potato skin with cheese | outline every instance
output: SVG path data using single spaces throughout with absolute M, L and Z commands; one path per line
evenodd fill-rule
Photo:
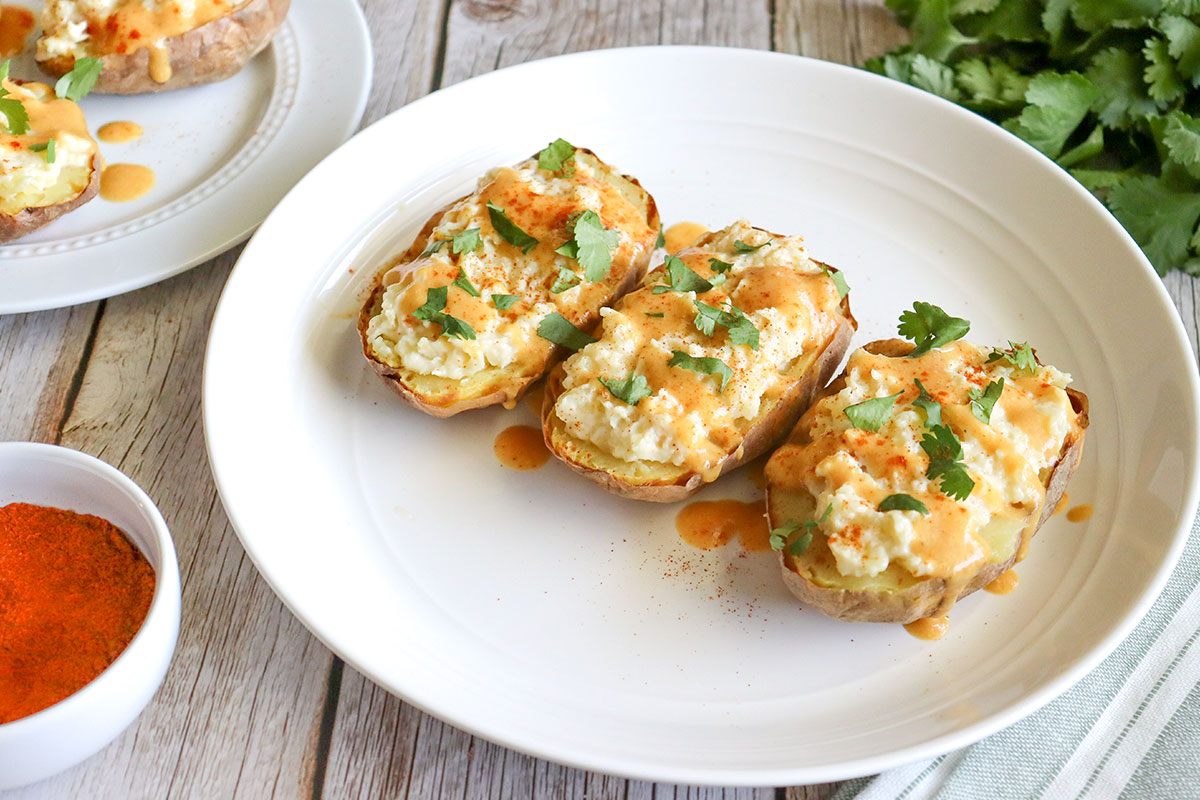
M 1022 531 L 1020 544 L 1002 560 L 985 564 L 956 589 L 946 580 L 939 577 L 918 578 L 893 562 L 871 588 L 847 588 L 839 583 L 833 557 L 822 535 L 815 536 L 807 550 L 799 557 L 784 550 L 779 553 L 783 579 L 791 592 L 806 606 L 836 619 L 852 622 L 910 623 L 922 618 L 946 613 L 958 600 L 983 588 L 1009 569 L 1021 558 L 1028 542 L 1053 514 L 1082 455 L 1084 438 L 1088 424 L 1088 399 L 1083 393 L 1067 387 L 1066 392 L 1078 425 L 1067 437 L 1057 458 L 1045 476 L 1045 497 L 1036 520 Z M 769 462 L 767 469 L 767 507 L 769 524 L 775 529 L 791 518 L 785 509 L 797 501 L 772 478 L 772 468 Z M 863 349 L 870 353 L 895 358 L 906 356 L 914 349 L 911 343 L 895 339 L 870 342 Z M 822 391 L 816 401 L 839 393 L 846 385 L 846 371 Z M 787 445 L 804 446 L 812 444 L 802 423 L 798 425 Z M 809 494 L 805 502 L 815 510 L 815 501 Z
M 545 441 L 552 454 L 574 471 L 610 492 L 629 499 L 665 503 L 678 502 L 694 494 L 707 484 L 767 451 L 783 438 L 810 404 L 818 390 L 833 376 L 846 351 L 857 324 L 851 312 L 848 297 L 843 297 L 837 307 L 836 322 L 830 335 L 816 350 L 791 365 L 786 373 L 788 386 L 779 397 L 763 401 L 760 412 L 746 429 L 739 443 L 722 454 L 717 464 L 705 474 L 688 466 L 644 460 L 629 461 L 618 458 L 591 442 L 573 435 L 555 409 L 557 401 L 563 395 L 567 361 L 556 366 L 547 379 L 541 414 Z M 694 247 L 703 249 L 717 234 L 709 234 L 697 241 Z M 652 273 L 638 293 L 650 291 L 654 278 Z M 766 232 L 773 239 L 784 239 L 780 235 Z M 834 272 L 833 268 L 813 262 Z
M 386 289 L 385 278 L 394 271 L 409 269 L 419 262 L 446 215 L 456 206 L 479 195 L 478 190 L 448 204 L 430 217 L 407 250 L 380 270 L 359 316 L 358 327 L 364 357 L 384 383 L 408 404 L 433 417 L 446 418 L 469 410 L 502 404 L 511 408 L 547 370 L 567 352 L 563 347 L 551 347 L 543 356 L 520 360 L 503 368 L 490 368 L 463 380 L 420 374 L 401 366 L 385 363 L 372 348 L 370 328 L 372 322 L 381 312 Z M 653 198 L 634 177 L 622 174 L 599 159 L 590 149 L 575 148 L 576 158 L 587 162 L 613 190 L 638 210 L 639 222 L 646 232 L 633 243 L 637 254 L 629 263 L 613 265 L 605 281 L 606 290 L 584 309 L 578 327 L 585 330 L 595 324 L 601 308 L 630 290 L 641 278 L 649 262 L 661 221 Z M 523 163 L 527 168 L 536 164 L 538 153 Z M 541 277 L 548 281 L 554 278 L 548 273 Z
M 92 92 L 103 94 L 142 94 L 162 92 L 226 80 L 239 72 L 268 45 L 287 15 L 291 0 L 250 0 L 246 4 L 229 14 L 167 39 L 163 42 L 171 77 L 161 82 L 152 78 L 151 49 L 145 46 L 126 54 L 112 53 L 102 55 L 103 69 Z M 39 66 L 50 75 L 61 76 L 73 69 L 75 56 L 65 55 L 37 59 Z

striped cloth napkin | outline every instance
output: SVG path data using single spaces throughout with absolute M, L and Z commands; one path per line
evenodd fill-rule
M 1160 597 L 1134 631 L 1110 656 L 1070 690 L 1028 718 L 967 748 L 842 785 L 834 800 L 888 800 L 1038 798 L 1048 800 L 1078 800 L 1120 797 L 1124 800 L 1197 800 L 1200 796 L 1200 522 L 1196 521 L 1181 559 Z

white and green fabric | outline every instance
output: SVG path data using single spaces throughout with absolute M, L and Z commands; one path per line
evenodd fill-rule
M 869 778 L 843 784 L 834 800 L 889 800 L 1041 798 L 1048 800 L 1094 800 L 1119 797 L 1125 800 L 1197 800 L 1200 796 L 1200 523 L 1194 523 L 1189 541 L 1161 596 L 1129 637 L 1089 675 L 1057 699 L 1024 720 L 972 746 Z

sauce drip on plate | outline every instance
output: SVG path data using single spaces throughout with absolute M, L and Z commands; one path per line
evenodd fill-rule
M 550 454 L 544 443 L 542 429 L 524 425 L 515 425 L 505 429 L 498 434 L 494 442 L 494 453 L 502 465 L 514 470 L 525 471 L 540 468 L 548 459 Z
M 1003 595 L 1008 594 L 1015 590 L 1019 582 L 1019 575 L 1012 569 L 1010 569 L 1000 575 L 985 587 L 986 591 L 999 595 Z
M 676 527 L 681 539 L 688 544 L 702 550 L 716 549 L 736 537 L 744 549 L 751 552 L 769 550 L 769 532 L 762 502 L 744 502 L 733 500 L 691 502 L 678 512 L 676 519 Z
M 1091 517 L 1094 511 L 1092 504 L 1081 504 L 1070 509 L 1067 513 L 1067 519 L 1071 522 L 1081 522 L 1085 521 Z
M 97 138 L 106 143 L 117 144 L 127 143 L 140 138 L 143 134 L 142 126 L 130 121 L 114 121 L 101 126 L 97 132 Z
M 142 165 L 119 163 L 110 165 L 102 173 L 100 194 L 106 200 L 113 202 L 130 202 L 147 194 L 155 186 L 156 178 L 153 170 Z
M 920 619 L 904 625 L 905 630 L 914 637 L 928 641 L 938 640 L 944 637 L 948 629 L 949 619 L 945 616 L 933 616 Z
M 664 230 L 665 247 L 668 253 L 675 253 L 692 244 L 703 235 L 709 232 L 707 227 L 699 223 L 685 221 L 674 224 Z

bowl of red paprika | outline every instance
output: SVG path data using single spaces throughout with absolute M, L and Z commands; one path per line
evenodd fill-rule
M 54 445 L 0 442 L 0 791 L 43 780 L 85 760 L 118 736 L 141 713 L 162 682 L 177 642 L 181 611 L 180 585 L 174 544 L 164 518 L 145 492 L 121 471 L 85 453 Z

